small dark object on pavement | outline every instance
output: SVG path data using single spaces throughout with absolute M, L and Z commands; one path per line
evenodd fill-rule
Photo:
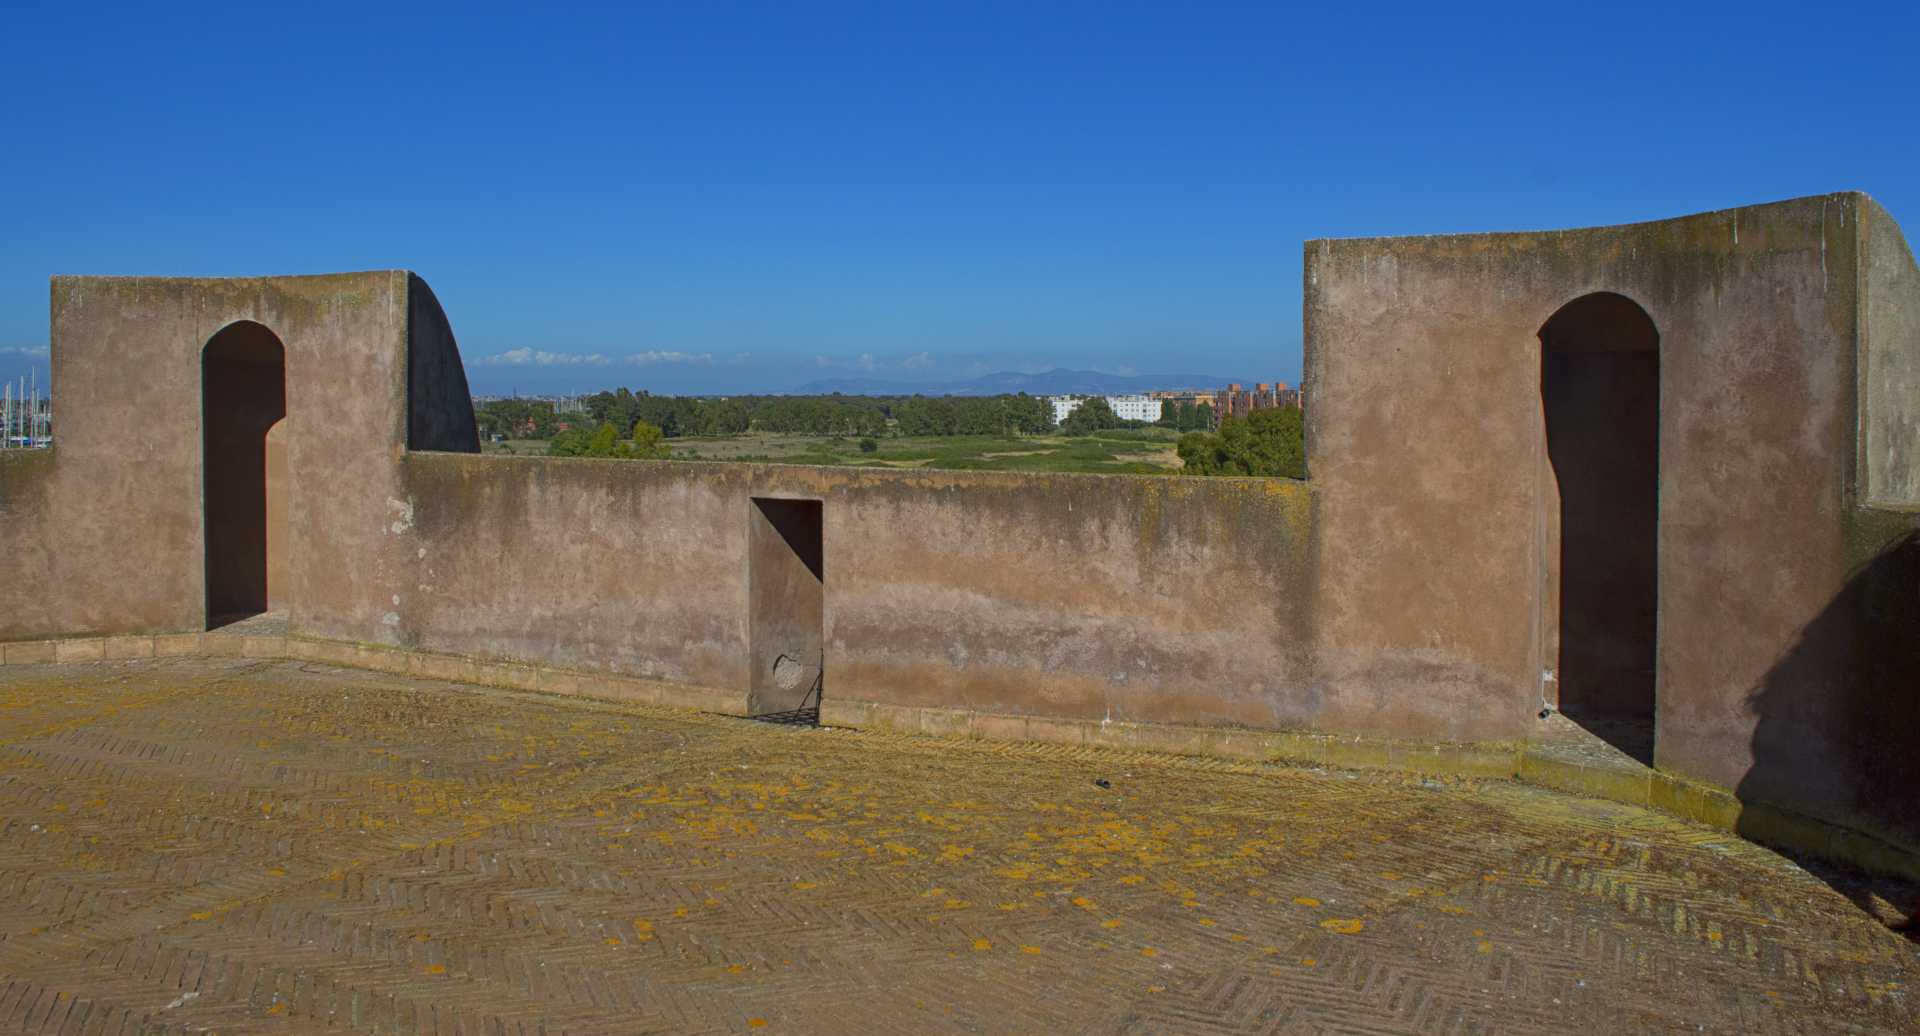
M 1097 778 L 1092 782 L 1097 786 L 1104 789 L 1111 789 L 1111 783 L 1107 780 L 1103 778 Z

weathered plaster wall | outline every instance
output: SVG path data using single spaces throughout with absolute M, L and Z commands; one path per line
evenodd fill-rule
M 50 623 L 66 612 L 65 605 L 52 601 L 40 605 L 37 600 L 57 596 L 61 585 L 56 580 L 56 551 L 49 541 L 54 507 L 51 495 L 55 459 L 51 450 L 0 450 L 0 529 L 5 531 L 0 543 L 0 555 L 9 567 L 9 578 L 0 582 L 0 639 L 15 639 L 57 631 Z M 35 615 L 43 610 L 59 613 L 45 620 Z
M 1752 728 L 1749 768 L 1732 786 L 1743 801 L 1772 803 L 1864 830 L 1888 833 L 1920 848 L 1920 750 L 1920 514 L 1861 508 L 1847 517 L 1847 566 L 1836 574 L 1812 618 L 1768 659 L 1766 669 L 1740 701 Z
M 1311 492 L 1302 484 L 1278 481 L 924 472 L 903 477 L 872 473 L 818 477 L 851 507 L 827 517 L 828 636 L 835 686 L 862 700 L 1026 714 L 1203 724 L 1237 723 L 1269 728 L 1314 725 L 1322 709 L 1304 636 L 1311 622 Z
M 290 603 L 289 530 L 289 488 L 287 464 L 287 423 L 284 416 L 271 427 L 266 437 L 266 496 L 267 574 L 268 602 L 271 610 L 284 611 Z
M 1861 334 L 1861 459 L 1862 499 L 1871 506 L 1920 507 L 1920 271 L 1898 225 L 1882 207 L 1866 198 L 1860 206 L 1864 275 L 1864 301 Z
M 749 687 L 749 511 L 756 496 L 823 500 L 827 696 L 840 700 L 974 708 L 1018 714 L 1263 726 L 1312 725 L 1320 709 L 1304 647 L 1309 611 L 1310 492 L 1302 484 L 1274 481 L 916 472 L 414 454 L 406 462 L 417 549 L 424 551 L 419 590 L 399 610 L 403 640 L 433 649 L 526 659 L 738 689 Z
M 422 453 L 409 455 L 403 463 L 410 520 L 401 538 L 419 559 L 416 583 L 398 604 L 370 603 L 392 613 L 401 644 L 656 678 L 727 689 L 746 687 L 746 521 L 743 484 L 738 478 L 700 477 L 701 471 L 628 461 L 535 459 Z
M 1820 816 L 1841 816 L 1861 802 L 1849 761 L 1913 749 L 1913 729 L 1888 731 L 1827 707 L 1852 677 L 1838 650 L 1806 647 L 1808 632 L 1829 625 L 1859 633 L 1849 588 L 1898 538 L 1858 536 L 1853 495 L 1861 226 L 1875 209 L 1863 195 L 1839 194 L 1632 226 L 1550 233 L 1316 242 L 1307 245 L 1308 428 L 1321 540 L 1316 649 L 1329 664 L 1338 698 L 1365 701 L 1366 686 L 1399 688 L 1380 702 L 1420 720 L 1426 700 L 1454 708 L 1485 700 L 1502 714 L 1491 726 L 1522 734 L 1542 697 L 1541 669 L 1556 655 L 1551 599 L 1557 519 L 1541 469 L 1540 326 L 1565 303 L 1598 290 L 1624 294 L 1650 314 L 1661 336 L 1657 760 L 1661 767 Z M 1881 788 L 1870 804 L 1879 827 L 1914 831 L 1913 805 Z
M 1752 767 L 1737 789 L 1745 799 L 1789 804 L 1857 828 L 1895 832 L 1916 846 L 1920 841 L 1920 737 L 1920 272 L 1896 222 L 1872 200 L 1857 195 L 1860 280 L 1856 492 L 1849 494 L 1844 526 L 1845 554 L 1830 598 L 1773 663 L 1746 701 L 1755 726 Z M 1823 779 L 1806 781 L 1811 770 Z
M 1534 557 L 1536 490 L 1514 460 L 1535 460 L 1540 436 L 1539 366 L 1525 344 L 1566 296 L 1524 296 L 1530 286 L 1512 283 L 1510 251 L 1474 238 L 1310 242 L 1306 249 L 1305 387 L 1309 476 L 1316 489 L 1316 612 L 1312 644 L 1322 666 L 1330 727 L 1469 739 L 1523 737 L 1538 696 L 1533 599 L 1538 575 Z
M 388 271 L 324 276 L 229 279 L 59 277 L 51 285 L 52 382 L 63 412 L 56 449 L 31 462 L 8 462 L 0 490 L 0 509 L 10 517 L 8 563 L 37 577 L 0 585 L 0 638 L 97 633 L 197 630 L 205 627 L 201 353 L 215 332 L 239 320 L 255 321 L 274 332 L 286 349 L 288 499 L 287 568 L 290 619 L 295 630 L 392 644 L 391 626 L 365 623 L 367 604 L 410 593 L 414 565 L 390 527 L 406 520 L 397 464 L 407 432 L 407 325 L 409 274 Z

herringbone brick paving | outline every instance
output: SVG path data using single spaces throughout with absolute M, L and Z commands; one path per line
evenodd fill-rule
M 330 1031 L 431 1033 L 852 1032 L 1910 1032 L 1920 1028 L 1920 953 L 1847 896 L 1770 852 L 1660 814 L 1504 784 L 1316 772 L 1063 747 L 930 740 L 779 727 L 275 662 L 198 659 L 6 670 L 0 677 L 0 1030 L 45 1033 Z

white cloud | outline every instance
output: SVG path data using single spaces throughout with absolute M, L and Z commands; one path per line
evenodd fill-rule
M 711 353 L 692 354 L 680 351 L 647 351 L 627 356 L 627 362 L 637 365 L 672 364 L 710 364 L 714 361 Z
M 850 359 L 844 359 L 817 353 L 813 358 L 814 365 L 819 368 L 848 369 L 864 371 L 875 371 L 887 365 L 877 359 L 872 352 L 864 352 Z
M 523 347 L 481 358 L 478 362 L 483 365 L 534 366 L 589 365 L 605 365 L 611 362 L 605 355 L 597 353 L 587 354 L 550 352 Z
M 908 357 L 900 362 L 900 367 L 907 369 L 921 369 L 932 367 L 935 361 L 929 352 L 924 351 Z
M 604 366 L 619 361 L 635 365 L 645 366 L 659 364 L 709 364 L 714 363 L 712 353 L 693 354 L 681 351 L 647 351 L 620 357 L 611 357 L 603 353 L 578 353 L 552 352 L 523 347 L 484 357 L 478 360 L 478 364 L 496 366 Z
M 31 346 L 29 347 L 14 347 L 0 348 L 0 353 L 23 356 L 36 357 L 49 357 L 49 348 L 45 346 Z
M 752 354 L 747 352 L 740 352 L 733 355 L 729 363 L 734 366 L 739 366 L 747 364 L 752 358 Z

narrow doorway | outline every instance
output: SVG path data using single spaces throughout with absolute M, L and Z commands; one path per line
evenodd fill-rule
M 285 350 L 277 335 L 259 323 L 240 321 L 221 329 L 204 346 L 202 370 L 203 490 L 207 629 L 229 625 L 285 605 L 288 531 L 287 482 L 285 466 Z
M 749 715 L 765 720 L 801 724 L 817 724 L 824 679 L 824 631 L 823 506 L 819 500 L 752 498 L 749 510 L 749 577 L 751 681 L 749 687 Z
M 1594 293 L 1567 303 L 1542 328 L 1541 394 L 1551 483 L 1547 500 L 1557 503 L 1557 549 L 1546 560 L 1550 566 L 1547 622 L 1560 710 L 1569 718 L 1645 764 L 1653 764 L 1657 653 L 1660 336 L 1650 317 L 1631 299 L 1612 293 Z

